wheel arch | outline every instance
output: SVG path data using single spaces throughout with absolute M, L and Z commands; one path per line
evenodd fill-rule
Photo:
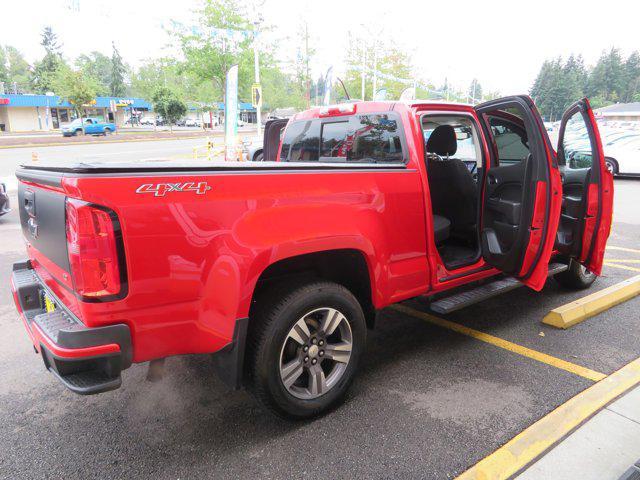
M 375 308 L 373 298 L 373 278 L 366 254 L 359 249 L 343 248 L 296 255 L 284 258 L 270 264 L 261 273 L 256 282 L 252 295 L 249 316 L 257 303 L 265 292 L 285 283 L 300 281 L 300 284 L 310 281 L 317 280 L 331 281 L 344 286 L 356 297 L 363 310 L 368 328 L 373 328 L 375 321 Z

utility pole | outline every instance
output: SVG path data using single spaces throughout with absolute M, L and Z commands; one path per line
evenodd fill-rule
M 311 108 L 310 107 L 310 99 L 311 95 L 310 88 L 309 59 L 309 41 L 308 24 L 305 19 L 305 71 L 306 93 L 307 109 Z
M 361 97 L 362 101 L 365 101 L 365 80 L 366 58 L 366 44 L 364 38 L 363 38 L 361 42 L 362 44 L 362 59 L 361 82 Z
M 259 58 L 257 42 L 259 25 L 259 19 L 255 23 L 255 30 L 253 46 L 254 52 L 254 80 L 257 85 L 260 85 Z M 261 99 L 257 102 L 256 109 L 256 121 L 257 133 L 259 137 L 261 133 Z M 261 94 L 261 88 L 260 90 L 260 96 Z
M 373 87 L 372 100 L 375 100 L 377 89 L 377 46 L 375 40 L 374 43 L 374 57 L 373 70 L 374 68 L 373 75 Z

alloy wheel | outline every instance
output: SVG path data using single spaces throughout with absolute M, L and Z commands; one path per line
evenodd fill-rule
M 353 342 L 352 329 L 347 319 L 340 311 L 327 307 L 312 310 L 301 317 L 291 328 L 284 341 L 281 349 L 279 366 L 280 370 L 280 377 L 286 390 L 296 398 L 308 400 L 317 398 L 323 395 L 333 388 L 343 376 L 350 361 Z

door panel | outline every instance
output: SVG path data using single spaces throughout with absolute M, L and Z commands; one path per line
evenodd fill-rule
M 561 193 L 560 176 L 540 117 L 531 99 L 525 96 L 516 96 L 497 100 L 475 107 L 483 122 L 484 135 L 491 143 L 491 161 L 483 182 L 481 229 L 482 254 L 486 262 L 518 278 L 533 289 L 540 290 L 546 281 L 549 260 L 553 247 L 560 213 Z
M 559 134 L 558 153 L 558 161 L 563 183 L 563 205 L 556 247 L 562 253 L 578 261 L 595 274 L 601 274 L 604 251 L 611 227 L 613 195 L 613 177 L 606 167 L 599 131 L 588 100 L 584 98 L 570 106 L 563 116 Z

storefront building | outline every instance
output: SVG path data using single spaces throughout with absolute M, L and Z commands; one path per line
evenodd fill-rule
M 0 96 L 0 132 L 20 132 L 57 130 L 63 125 L 75 119 L 77 115 L 73 106 L 59 96 L 49 95 L 6 94 Z M 84 107 L 85 116 L 98 118 L 104 121 L 112 122 L 121 127 L 133 116 L 137 116 L 152 109 L 151 104 L 145 100 L 138 98 L 97 97 L 94 101 Z

